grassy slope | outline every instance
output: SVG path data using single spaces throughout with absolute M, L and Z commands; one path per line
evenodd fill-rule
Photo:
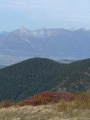
M 69 64 L 62 64 L 55 62 L 55 61 L 43 58 L 33 58 L 35 59 L 30 59 L 12 66 L 0 70 L 0 100 L 7 99 L 11 99 L 18 100 L 23 99 L 27 97 L 31 96 L 37 93 L 48 90 L 57 90 L 58 88 L 62 88 L 62 89 L 66 88 L 67 91 L 71 91 L 80 90 L 80 91 L 85 90 L 90 87 L 90 59 L 84 60 Z
M 0 109 L 0 120 L 90 120 L 90 110 L 87 109 L 79 110 L 78 109 L 74 110 L 62 111 L 58 111 L 57 106 L 59 104 L 55 104 L 53 105 L 43 105 L 34 107 L 32 106 L 15 107 L 5 108 Z
M 19 103 L 13 104 L 9 101 L 4 101 L 1 103 L 0 104 L 0 120 L 90 120 L 90 91 L 86 91 L 88 92 L 77 93 L 79 94 L 73 94 L 74 95 L 74 99 L 70 99 L 69 100 L 65 98 L 68 98 L 68 96 L 69 94 L 69 97 L 73 95 L 68 93 L 66 94 L 62 93 L 62 96 L 59 98 L 56 97 L 56 93 L 55 95 L 53 92 L 54 98 L 55 96 L 58 100 L 58 102 L 52 102 L 52 100 L 49 101 L 48 97 L 51 96 L 51 92 L 45 92 L 42 94 L 38 94 L 38 97 L 40 100 L 39 102 L 38 99 L 35 100 L 38 102 L 38 104 L 27 104 L 27 102 L 23 102 L 26 104 L 21 104 Z M 39 104 L 41 100 L 42 103 L 43 104 Z M 32 99 L 34 103 L 35 99 L 34 99 Z M 45 101 L 48 101 L 46 105 L 46 103 Z M 44 100 L 43 98 L 44 96 Z

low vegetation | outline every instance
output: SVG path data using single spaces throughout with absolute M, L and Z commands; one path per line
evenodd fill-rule
M 77 93 L 57 92 L 44 91 L 44 92 L 37 94 L 36 95 L 20 101 L 18 102 L 16 102 L 5 100 L 4 101 L 0 103 L 0 120 L 67 120 L 90 120 L 90 91 Z
M 83 107 L 83 109 L 87 108 L 90 109 L 90 91 L 77 93 L 73 93 L 61 92 L 56 92 L 44 91 L 44 92 L 37 94 L 36 95 L 20 101 L 16 102 L 5 100 L 0 103 L 0 108 L 14 106 L 19 106 L 30 105 L 35 106 L 40 105 L 44 105 L 58 103 L 61 103 L 59 104 L 58 104 L 58 108 L 61 110 L 63 110 L 71 107 L 72 108 L 78 108 L 82 109 Z
M 36 106 L 37 105 L 41 105 L 46 104 L 44 105 L 51 103 L 56 103 L 60 101 L 58 100 L 62 100 L 61 99 L 66 101 L 70 101 L 74 99 L 75 99 L 75 95 L 73 94 L 68 93 L 64 92 L 63 93 L 55 92 L 46 91 L 41 93 L 40 93 L 32 97 L 26 99 L 17 103 L 18 104 L 22 106 L 23 105 L 31 105 Z

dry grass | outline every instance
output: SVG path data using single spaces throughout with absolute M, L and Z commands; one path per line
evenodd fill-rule
M 57 106 L 58 106 L 61 104 L 59 103 L 55 104 L 44 105 L 36 106 L 29 106 L 31 105 L 25 106 L 21 106 L 23 107 L 18 106 L 14 106 L 7 108 L 1 108 L 0 111 L 0 120 L 90 120 L 90 110 L 88 109 L 82 109 L 84 110 L 78 109 L 68 109 L 67 111 L 66 106 L 66 104 L 63 108 L 62 106 L 63 110 L 61 111 L 59 110 Z M 63 107 L 64 102 L 62 105 Z
M 13 101 L 8 101 L 6 100 L 0 103 L 0 120 L 90 120 L 90 91 L 86 91 L 88 92 L 77 93 L 73 95 L 74 94 L 61 93 L 63 94 L 54 93 L 54 94 L 50 92 L 44 92 L 23 101 L 21 101 L 17 103 L 11 102 Z

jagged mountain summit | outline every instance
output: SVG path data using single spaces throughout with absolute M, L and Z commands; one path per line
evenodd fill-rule
M 31 31 L 25 28 L 21 27 L 21 28 L 5 34 L 0 34 L 0 54 L 3 55 L 27 57 L 29 58 L 32 57 L 47 57 L 60 60 L 61 59 L 78 59 L 89 58 L 90 56 L 90 31 L 88 30 L 81 30 L 83 29 L 75 30 L 57 29 L 43 29 Z M 18 57 L 17 58 L 18 60 Z

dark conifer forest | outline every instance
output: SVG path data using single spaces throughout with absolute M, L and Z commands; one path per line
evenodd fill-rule
M 4 68 L 0 70 L 0 101 L 4 100 L 5 99 L 18 101 L 34 95 L 41 92 L 48 90 L 53 91 L 66 91 L 70 92 L 83 91 L 90 89 L 90 59 L 81 60 L 79 61 L 68 64 L 59 63 L 55 61 L 49 59 L 43 58 L 32 58 L 17 64 Z

